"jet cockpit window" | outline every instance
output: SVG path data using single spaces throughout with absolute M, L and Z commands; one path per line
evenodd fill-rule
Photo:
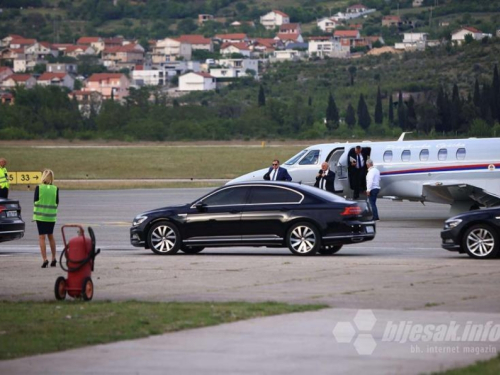
M 308 151 L 309 150 L 303 150 L 288 160 L 283 164 L 288 165 L 292 165 L 294 164 L 304 156 Z
M 411 151 L 409 150 L 405 150 L 402 152 L 401 159 L 404 162 L 410 161 L 411 155 Z
M 316 164 L 318 163 L 319 155 L 319 150 L 312 150 L 307 153 L 307 154 L 299 163 L 299 165 L 311 165 Z
M 387 152 L 386 150 L 383 156 L 384 163 L 385 162 L 392 162 L 393 156 L 393 154 L 391 150 L 388 150 Z
M 445 161 L 447 158 L 447 149 L 440 149 L 438 153 L 438 160 L 443 161 Z
M 459 148 L 457 151 L 456 156 L 457 160 L 464 160 L 466 155 L 466 151 L 465 148 Z
M 429 150 L 427 149 L 422 149 L 420 153 L 420 161 L 427 161 L 429 158 Z

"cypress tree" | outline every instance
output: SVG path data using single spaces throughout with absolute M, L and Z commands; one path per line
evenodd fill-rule
M 487 123 L 491 125 L 494 121 L 492 107 L 491 109 L 492 97 L 492 91 L 491 87 L 487 84 L 483 84 L 483 89 L 481 95 L 481 116 Z
M 371 119 L 363 94 L 360 94 L 360 95 L 358 103 L 358 122 L 361 127 L 366 131 L 369 127 L 371 123 Z
M 407 124 L 407 113 L 403 99 L 402 91 L 400 89 L 399 93 L 398 104 L 398 123 L 399 127 L 403 130 L 406 130 Z
M 261 107 L 266 105 L 266 101 L 264 89 L 262 85 L 260 85 L 258 97 L 258 106 Z
M 438 117 L 438 120 L 436 124 L 435 129 L 437 132 L 444 132 L 445 126 L 445 106 L 444 91 L 442 87 L 439 88 L 436 104 Z
M 374 119 L 375 123 L 380 124 L 383 122 L 383 118 L 382 101 L 381 96 L 380 87 L 378 87 L 376 104 L 375 109 Z
M 479 83 L 476 77 L 474 88 L 473 101 L 473 102 L 475 106 L 479 109 L 481 108 L 481 96 L 479 84 Z
M 351 103 L 349 103 L 346 113 L 346 118 L 345 120 L 348 126 L 352 129 L 356 123 L 356 120 L 355 111 Z
M 413 96 L 410 96 L 410 97 L 407 108 L 407 129 L 410 130 L 415 130 L 417 127 L 417 117 L 415 109 L 415 102 Z
M 492 113 L 494 120 L 500 122 L 500 81 L 497 64 L 495 64 L 493 75 L 492 85 L 491 90 L 491 94 L 492 98 L 491 99 L 491 105 Z
M 389 108 L 388 113 L 389 123 L 392 125 L 394 122 L 394 107 L 392 95 L 393 94 L 389 95 Z
M 460 120 L 461 104 L 461 100 L 460 100 L 458 88 L 456 84 L 454 84 L 452 94 L 450 113 L 450 129 L 448 130 L 454 131 L 458 131 L 460 127 Z
M 330 92 L 328 100 L 328 104 L 326 112 L 326 126 L 329 130 L 333 130 L 339 127 L 339 113 L 334 99 L 332 94 Z

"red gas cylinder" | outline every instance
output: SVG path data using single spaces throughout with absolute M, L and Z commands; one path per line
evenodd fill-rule
M 94 266 L 95 257 L 101 250 L 95 250 L 95 237 L 92 228 L 88 228 L 90 238 L 85 237 L 85 232 L 82 226 L 78 225 L 64 225 L 61 229 L 65 247 L 61 255 L 59 264 L 63 270 L 68 272 L 68 278 L 60 277 L 56 280 L 55 289 L 55 295 L 57 300 L 65 299 L 66 293 L 75 298 L 83 297 L 84 300 L 91 300 L 93 296 L 93 284 L 91 276 Z M 73 227 L 78 229 L 78 236 L 73 238 L 67 244 L 65 236 L 65 228 Z

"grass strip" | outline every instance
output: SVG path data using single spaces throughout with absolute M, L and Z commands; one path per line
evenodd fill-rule
M 325 305 L 295 305 L 273 302 L 256 303 L 240 302 L 224 302 L 220 303 L 210 302 L 151 302 L 129 301 L 121 302 L 99 301 L 87 303 L 76 300 L 54 302 L 0 302 L 0 359 L 4 360 L 44 353 L 60 351 L 86 346 L 139 338 L 192 328 L 210 326 L 247 319 L 289 313 L 319 310 L 328 307 Z
M 498 356 L 492 359 L 484 361 L 479 361 L 472 365 L 463 368 L 448 370 L 449 371 L 439 372 L 433 373 L 433 375 L 496 375 L 500 374 L 500 354 Z

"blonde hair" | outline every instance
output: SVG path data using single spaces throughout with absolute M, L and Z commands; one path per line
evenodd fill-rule
M 47 184 L 52 185 L 54 180 L 54 173 L 53 171 L 49 169 L 45 169 L 42 173 L 42 177 L 41 179 L 43 184 Z

